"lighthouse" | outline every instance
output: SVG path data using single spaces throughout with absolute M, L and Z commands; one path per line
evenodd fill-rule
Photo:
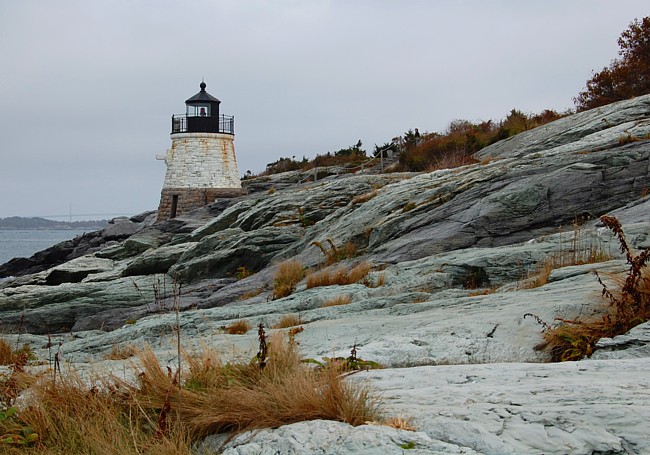
M 167 150 L 165 155 L 155 157 L 164 161 L 167 167 L 158 212 L 158 220 L 161 221 L 175 217 L 191 210 L 208 204 L 219 198 L 239 196 L 246 193 L 241 186 L 236 160 L 234 144 L 234 117 L 220 114 L 220 100 L 206 92 L 206 83 L 201 81 L 199 93 L 186 100 L 186 114 L 172 115 L 171 148 Z

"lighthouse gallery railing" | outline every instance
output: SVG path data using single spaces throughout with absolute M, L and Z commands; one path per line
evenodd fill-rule
M 204 132 L 211 133 L 234 134 L 234 116 L 221 115 L 217 116 L 189 116 L 185 114 L 172 115 L 172 134 L 179 133 Z

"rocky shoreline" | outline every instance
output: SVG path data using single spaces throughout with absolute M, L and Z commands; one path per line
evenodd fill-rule
M 325 421 L 305 422 L 241 436 L 229 442 L 223 454 L 259 453 L 268 444 L 306 454 L 328 447 L 323 453 L 402 453 L 401 445 L 413 441 L 412 453 L 558 454 L 649 453 L 650 439 L 644 426 L 650 417 L 649 386 L 650 324 L 646 323 L 613 340 L 602 340 L 591 360 L 549 365 L 547 354 L 534 349 L 541 340 L 541 328 L 524 314 L 533 313 L 546 322 L 596 314 L 605 302 L 592 272 L 619 275 L 628 270 L 615 240 L 597 218 L 610 213 L 620 218 L 631 247 L 650 248 L 650 95 L 569 116 L 485 148 L 477 154 L 480 164 L 428 173 L 339 176 L 304 184 L 300 172 L 248 180 L 249 196 L 219 201 L 180 218 L 156 224 L 154 213 L 112 220 L 108 227 L 24 259 L 0 265 L 0 276 L 16 275 L 0 284 L 0 320 L 10 339 L 33 344 L 38 358 L 46 358 L 48 337 L 59 343 L 62 357 L 77 368 L 118 368 L 119 362 L 106 360 L 109 352 L 119 346 L 151 346 L 164 358 L 171 358 L 175 305 L 179 305 L 183 345 L 190 351 L 206 343 L 225 353 L 252 353 L 256 334 L 228 335 L 221 328 L 239 319 L 271 327 L 286 315 L 297 315 L 304 330 L 297 337 L 304 357 L 347 356 L 354 345 L 362 358 L 381 363 L 386 369 L 359 373 L 349 379 L 367 381 L 382 394 L 389 412 L 411 416 L 416 433 L 371 425 L 354 428 Z M 368 276 L 358 283 L 311 287 L 303 279 L 291 295 L 273 300 L 274 275 L 281 260 L 294 259 L 307 268 L 320 267 L 336 249 L 348 245 L 356 251 L 333 266 L 349 269 L 363 262 L 371 267 Z M 546 258 L 559 252 L 575 253 L 595 248 L 607 254 L 607 261 L 556 268 L 543 286 L 529 287 L 525 283 Z M 346 295 L 347 305 L 327 306 L 328 300 Z

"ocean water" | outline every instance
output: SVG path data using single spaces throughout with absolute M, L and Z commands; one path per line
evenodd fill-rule
M 3 264 L 16 257 L 29 257 L 39 251 L 43 250 L 60 242 L 71 239 L 88 231 L 80 230 L 0 230 L 0 264 Z

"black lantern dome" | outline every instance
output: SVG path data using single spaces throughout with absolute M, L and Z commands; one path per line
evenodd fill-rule
M 221 101 L 211 95 L 205 90 L 206 84 L 202 81 L 200 85 L 200 92 L 185 101 L 186 107 L 186 115 L 172 115 L 172 134 L 197 132 L 214 133 L 234 134 L 234 117 L 219 114 L 219 106 Z
M 186 112 L 188 116 L 202 116 L 206 117 L 219 115 L 219 104 L 222 102 L 205 91 L 206 86 L 205 82 L 201 82 L 200 87 L 200 92 L 185 101 L 186 107 L 187 107 Z

